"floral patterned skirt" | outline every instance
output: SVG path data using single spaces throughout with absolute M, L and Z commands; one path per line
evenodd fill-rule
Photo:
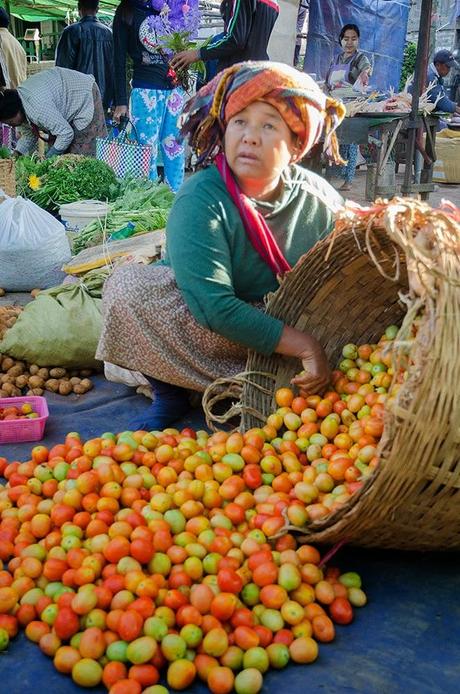
M 97 352 L 97 358 L 178 386 L 201 392 L 217 378 L 233 376 L 244 370 L 247 356 L 247 349 L 199 325 L 190 312 L 175 281 L 172 268 L 159 264 L 147 265 L 131 264 L 118 268 L 105 283 L 103 297 L 103 328 Z
M 133 121 L 141 143 L 149 145 L 152 149 L 150 179 L 155 181 L 158 175 L 157 166 L 163 166 L 165 181 L 173 191 L 177 191 L 183 181 L 185 162 L 184 145 L 179 136 L 179 119 L 185 103 L 185 91 L 181 88 L 177 87 L 169 90 L 146 89 L 136 88 L 132 90 L 130 108 Z

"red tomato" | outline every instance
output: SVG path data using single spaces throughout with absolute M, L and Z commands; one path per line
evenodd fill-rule
M 354 617 L 353 610 L 352 606 L 348 599 L 344 597 L 336 597 L 333 602 L 329 606 L 329 610 L 332 620 L 338 624 L 345 625 L 351 623 Z
M 218 571 L 217 578 L 218 585 L 221 591 L 231 593 L 238 594 L 242 590 L 243 586 L 243 580 L 236 571 L 230 568 L 223 568 Z

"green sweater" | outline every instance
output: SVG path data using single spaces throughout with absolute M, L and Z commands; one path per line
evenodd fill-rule
M 254 249 L 246 234 L 239 214 L 215 166 L 211 166 L 189 177 L 178 192 L 167 223 L 165 264 L 172 267 L 178 286 L 191 313 L 201 325 L 233 341 L 266 355 L 273 353 L 280 339 L 284 324 L 250 304 L 262 301 L 264 296 L 278 288 L 277 279 L 269 267 Z M 333 221 L 333 212 L 342 202 L 340 195 L 320 176 L 293 164 L 283 174 L 285 186 L 282 196 L 273 203 L 257 203 L 257 208 L 264 216 L 280 248 L 291 266 L 320 239 L 330 232 Z

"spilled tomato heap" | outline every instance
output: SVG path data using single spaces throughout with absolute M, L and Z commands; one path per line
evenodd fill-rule
M 298 526 L 327 516 L 349 500 L 378 464 L 377 445 L 383 430 L 384 401 L 394 396 L 405 373 L 393 374 L 387 349 L 397 330 L 392 325 L 377 345 L 346 345 L 340 368 L 333 375 L 334 389 L 324 396 L 292 393 L 287 387 L 276 392 L 278 410 L 267 418 L 266 426 L 243 433 L 178 431 L 106 433 L 84 443 L 75 432 L 51 449 L 37 445 L 26 463 L 0 460 L 0 472 L 8 481 L 0 491 L 0 558 L 6 565 L 0 573 L 0 650 L 21 627 L 62 672 L 70 675 L 77 684 L 88 688 L 103 682 L 112 694 L 160 694 L 168 690 L 158 684 L 162 669 L 171 688 L 186 690 L 198 675 L 215 694 L 257 694 L 268 667 L 283 668 L 290 662 L 311 663 L 318 657 L 318 643 L 335 639 L 335 624 L 349 624 L 355 609 L 367 603 L 358 574 L 322 566 L 319 551 L 288 533 L 270 541 L 287 522 Z

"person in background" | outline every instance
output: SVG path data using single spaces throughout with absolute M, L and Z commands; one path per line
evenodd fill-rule
M 107 132 L 103 107 L 100 93 L 93 76 L 62 68 L 53 68 L 33 75 L 15 89 L 0 90 L 0 121 L 12 127 L 21 127 L 21 134 L 13 154 L 17 156 L 30 154 L 36 149 L 41 132 L 48 134 L 48 146 L 47 157 L 69 153 L 95 156 L 97 137 L 105 137 Z
M 25 51 L 17 39 L 8 31 L 9 21 L 9 17 L 4 8 L 0 7 L 0 87 L 5 87 L 8 89 L 15 89 L 27 78 L 27 60 Z
M 304 33 L 306 24 L 307 14 L 309 10 L 309 0 L 300 0 L 297 19 L 296 32 L 296 39 L 293 63 L 294 67 L 299 67 L 299 69 L 303 69 L 303 66 L 298 66 L 300 56 L 300 52 L 302 44 L 302 38 L 306 36 Z
M 182 70 L 192 63 L 201 60 L 206 61 L 218 59 L 217 70 L 218 72 L 236 63 L 252 60 L 268 60 L 267 46 L 274 26 L 279 14 L 278 4 L 273 0 L 223 0 L 221 10 L 224 20 L 224 33 L 220 39 L 198 49 L 193 49 L 177 53 L 171 61 L 171 67 L 175 70 Z
M 326 76 L 326 85 L 329 92 L 333 94 L 335 89 L 345 87 L 356 86 L 360 92 L 367 86 L 371 69 L 371 63 L 365 54 L 359 51 L 359 44 L 360 30 L 356 24 L 347 24 L 342 27 L 339 36 L 339 40 L 343 50 L 332 62 Z M 346 191 L 350 190 L 355 173 L 358 156 L 358 145 L 354 143 L 340 147 L 340 154 L 347 162 L 346 166 L 340 168 L 339 173 L 344 180 L 341 190 Z M 331 173 L 338 171 L 334 169 Z
M 434 86 L 430 90 L 428 96 L 430 102 L 433 103 L 437 101 L 435 110 L 440 112 L 460 114 L 460 108 L 456 102 L 451 100 L 447 95 L 444 84 L 444 79 L 449 73 L 452 67 L 460 69 L 460 66 L 455 59 L 451 51 L 444 49 L 436 52 L 433 57 L 433 61 L 428 67 L 426 83 L 427 86 L 434 82 Z
M 111 105 L 113 98 L 113 38 L 111 29 L 98 20 L 96 16 L 99 8 L 99 0 L 79 0 L 78 5 L 80 21 L 65 28 L 58 43 L 56 51 L 56 66 L 73 70 L 87 74 L 93 75 L 100 91 L 104 107 L 106 111 Z
M 187 388 L 201 393 L 218 377 L 233 376 L 244 369 L 248 348 L 266 355 L 276 353 L 300 358 L 304 372 L 293 381 L 310 392 L 316 392 L 329 381 L 329 369 L 325 353 L 316 338 L 264 313 L 263 297 L 278 288 L 278 277 L 291 268 L 305 252 L 331 231 L 335 213 L 343 203 L 341 196 L 322 178 L 296 164 L 324 133 L 326 151 L 336 158 L 339 150 L 333 132 L 345 115 L 344 105 L 325 95 L 310 77 L 286 64 L 256 61 L 234 65 L 217 74 L 188 104 L 182 133 L 189 136 L 201 170 L 186 180 L 175 200 L 168 219 L 166 257 L 162 262 L 146 266 L 134 264 L 116 270 L 105 284 L 103 299 L 103 327 L 96 358 L 145 374 L 154 388 L 154 403 L 129 425 L 131 429 L 162 430 L 189 410 Z
M 12 34 L 8 31 L 9 21 L 9 17 L 4 8 L 0 7 L 0 88 L 14 89 L 27 78 L 27 61 L 26 54 L 22 46 Z M 0 146 L 5 146 L 12 148 L 16 140 L 16 130 L 3 123 L 0 127 Z
M 165 5 L 164 0 L 122 0 L 116 11 L 113 26 L 115 57 L 115 102 L 114 119 L 117 123 L 130 112 L 132 120 L 139 135 L 141 143 L 152 146 L 152 161 L 150 173 L 150 180 L 158 179 L 158 166 L 160 153 L 164 172 L 164 179 L 173 191 L 177 191 L 183 181 L 185 157 L 183 144 L 179 139 L 179 120 L 185 101 L 185 93 L 182 87 L 176 86 L 165 53 L 158 49 L 158 34 L 161 30 L 162 12 Z M 133 68 L 132 91 L 128 108 L 126 65 L 128 56 L 132 58 Z

